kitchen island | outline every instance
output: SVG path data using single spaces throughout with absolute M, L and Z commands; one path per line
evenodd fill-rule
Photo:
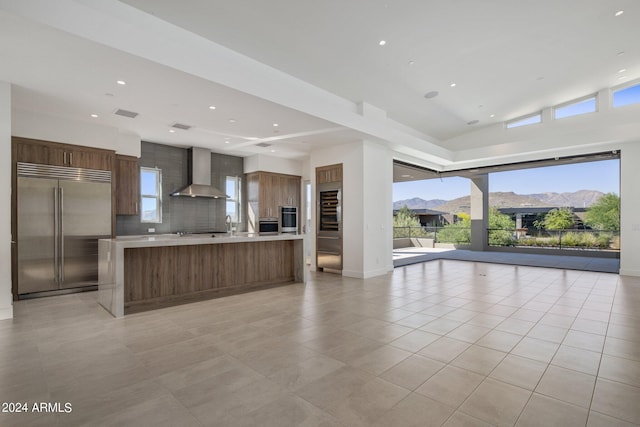
M 305 236 L 294 234 L 262 235 L 247 233 L 239 233 L 232 236 L 223 234 L 203 235 L 189 234 L 184 235 L 128 236 L 99 240 L 99 279 L 98 302 L 115 317 L 122 317 L 126 314 L 222 296 L 270 286 L 306 281 L 305 256 Z

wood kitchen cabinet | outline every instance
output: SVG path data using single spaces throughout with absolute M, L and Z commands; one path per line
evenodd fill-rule
M 250 232 L 258 232 L 258 222 L 260 218 L 274 218 L 279 216 L 278 206 L 289 206 L 300 207 L 301 176 L 297 176 L 272 173 L 268 172 L 254 172 L 246 175 L 248 202 L 248 226 Z
M 139 212 L 140 190 L 140 176 L 138 162 L 138 158 L 132 156 L 116 155 L 115 168 L 115 178 L 116 188 L 115 193 L 116 215 L 137 215 Z
M 13 137 L 12 140 L 14 145 L 15 161 L 22 162 L 72 167 L 103 170 L 112 170 L 115 159 L 115 151 L 109 150 L 65 144 L 51 142 L 17 137 Z
M 332 165 L 318 167 L 316 169 L 316 184 L 319 184 L 335 182 L 342 182 L 343 178 L 343 169 L 342 164 L 336 164 Z

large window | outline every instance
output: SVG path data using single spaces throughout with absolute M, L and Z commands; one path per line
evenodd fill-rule
M 237 176 L 226 176 L 226 193 L 228 197 L 226 200 L 226 214 L 230 216 L 233 224 L 238 225 L 241 221 L 240 207 L 241 205 L 241 178 Z
M 141 222 L 146 223 L 162 223 L 162 174 L 161 169 L 140 167 L 141 197 Z

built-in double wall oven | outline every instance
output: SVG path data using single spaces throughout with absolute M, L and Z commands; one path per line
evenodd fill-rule
M 318 205 L 317 216 L 317 266 L 319 269 L 342 270 L 342 193 L 341 184 L 336 182 L 317 184 L 317 201 Z

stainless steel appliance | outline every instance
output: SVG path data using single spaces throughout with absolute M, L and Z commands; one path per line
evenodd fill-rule
M 61 291 L 96 286 L 98 277 L 98 239 L 111 237 L 111 171 L 106 171 L 44 165 L 18 162 L 17 167 L 17 198 L 18 292 L 22 297 L 39 296 Z
M 342 251 L 343 247 L 342 236 L 342 193 L 340 183 L 324 183 L 318 185 L 318 195 L 317 200 L 318 204 L 317 217 L 317 267 L 321 269 L 342 270 Z
M 278 218 L 260 218 L 258 224 L 259 224 L 258 229 L 259 234 L 278 234 L 279 228 Z
M 280 233 L 298 233 L 298 208 L 290 206 L 280 206 L 279 208 L 280 216 Z

